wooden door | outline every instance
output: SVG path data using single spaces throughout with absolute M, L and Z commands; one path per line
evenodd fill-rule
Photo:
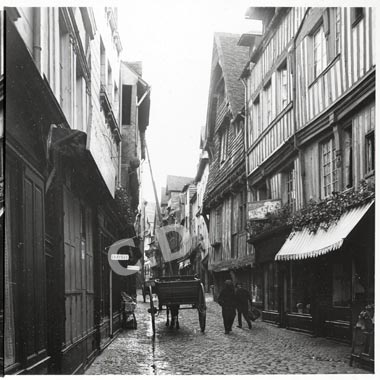
M 23 241 L 21 242 L 23 250 L 24 297 L 20 300 L 23 304 L 24 320 L 25 327 L 24 331 L 25 353 L 27 361 L 42 354 L 46 349 L 46 292 L 45 283 L 46 279 L 45 274 L 44 225 L 44 184 L 42 179 L 38 175 L 26 167 L 23 178 L 23 206 L 22 217 Z
M 90 333 L 94 327 L 94 293 L 93 244 L 92 214 L 91 209 L 80 202 L 68 189 L 64 188 L 64 229 L 65 263 L 65 307 L 66 311 L 65 332 L 65 342 L 67 346 Z M 89 347 L 88 352 L 83 352 L 85 358 L 91 350 Z
M 64 204 L 64 241 L 65 263 L 65 342 L 67 346 L 77 341 L 81 336 L 83 331 L 82 320 L 83 307 L 82 280 L 83 282 L 82 273 L 81 246 L 80 227 L 80 207 L 79 200 L 72 195 L 65 187 L 63 192 Z

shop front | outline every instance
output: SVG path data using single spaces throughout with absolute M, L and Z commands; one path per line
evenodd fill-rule
M 281 287 L 282 283 L 280 280 L 282 275 L 280 264 L 274 260 L 277 252 L 284 243 L 289 232 L 289 227 L 280 227 L 262 234 L 255 238 L 251 238 L 248 242 L 254 245 L 256 256 L 256 262 L 252 272 L 252 290 L 254 306 L 262 310 L 262 320 L 269 323 L 280 324 L 280 316 L 282 301 L 282 295 L 283 291 Z
M 292 232 L 274 259 L 279 265 L 282 274 L 280 302 L 283 306 L 283 312 L 280 318 L 286 328 L 313 333 L 319 336 L 326 336 L 345 341 L 350 341 L 352 337 L 352 332 L 360 312 L 368 304 L 373 303 L 374 297 L 374 201 L 353 209 L 343 214 L 339 220 L 326 229 L 319 228 L 315 233 L 311 233 L 307 230 Z

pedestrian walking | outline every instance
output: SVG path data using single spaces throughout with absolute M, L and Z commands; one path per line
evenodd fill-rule
M 238 313 L 238 328 L 242 328 L 242 314 L 248 325 L 249 330 L 250 329 L 252 328 L 252 324 L 249 318 L 248 313 L 252 306 L 252 301 L 250 292 L 247 289 L 243 288 L 241 283 L 237 283 L 236 286 L 235 297 L 236 295 L 236 305 Z
M 236 304 L 235 293 L 232 281 L 230 280 L 226 280 L 225 285 L 220 294 L 218 298 L 218 302 L 222 309 L 222 314 L 224 325 L 225 330 L 225 334 L 230 334 L 228 333 L 232 330 L 232 326 L 236 315 Z

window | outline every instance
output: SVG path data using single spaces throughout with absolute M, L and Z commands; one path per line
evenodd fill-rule
M 71 69 L 72 65 L 72 53 L 69 34 L 65 20 L 63 15 L 60 11 L 59 16 L 59 24 L 60 52 L 59 50 L 60 58 L 60 104 L 69 123 L 73 123 L 72 97 L 74 92 L 72 88 L 72 77 L 73 73 Z
M 341 51 L 341 8 L 336 8 L 335 17 L 335 36 L 334 43 L 335 51 L 335 55 L 339 54 Z
M 286 183 L 287 199 L 287 203 L 289 207 L 290 210 L 294 210 L 295 206 L 295 171 L 293 167 L 286 172 Z
M 259 201 L 268 199 L 272 199 L 271 198 L 270 186 L 267 186 L 266 182 L 265 182 L 261 184 L 255 189 L 254 190 L 254 201 Z
M 269 125 L 272 119 L 272 92 L 271 81 L 269 81 L 265 87 L 264 90 L 264 102 L 263 104 L 264 108 L 263 112 L 264 118 L 264 123 L 265 127 Z
M 249 146 L 251 146 L 260 134 L 262 130 L 261 119 L 260 100 L 260 96 L 257 96 L 253 103 L 252 112 L 252 119 L 251 128 L 249 132 Z
M 342 19 L 341 8 L 326 8 L 324 12 L 321 20 L 314 32 L 311 33 L 310 44 L 308 53 L 312 57 L 310 62 L 310 80 L 312 81 L 322 73 L 330 62 L 341 52 L 341 37 Z
M 355 7 L 351 8 L 351 20 L 352 26 L 353 26 L 357 25 L 360 20 L 364 17 L 364 8 L 362 7 Z
M 370 133 L 366 135 L 365 140 L 365 171 L 366 173 L 370 173 L 375 170 L 375 148 L 374 131 L 371 131 Z
M 325 34 L 323 30 L 323 24 L 318 29 L 313 36 L 313 77 L 316 78 L 324 69 L 327 65 L 326 43 L 326 39 Z
M 246 220 L 246 194 L 243 190 L 237 194 L 235 194 L 232 200 L 231 225 L 232 236 L 231 237 L 231 257 L 238 257 L 239 243 L 239 234 L 245 230 Z
M 226 161 L 227 157 L 228 141 L 228 130 L 226 127 L 221 133 L 221 137 L 220 156 L 220 164 L 222 164 Z
M 236 121 L 235 121 L 233 125 L 234 131 L 233 136 L 234 134 L 234 138 L 236 138 L 240 132 L 244 127 L 244 119 L 240 119 Z
M 287 65 L 286 60 L 279 68 L 277 73 L 278 79 L 278 86 L 279 84 L 278 93 L 278 99 L 279 109 L 280 111 L 284 109 L 288 103 L 288 78 Z
M 322 198 L 325 198 L 331 195 L 335 191 L 337 191 L 338 180 L 337 175 L 336 159 L 335 142 L 333 137 L 321 145 L 321 158 L 322 180 Z
M 221 242 L 222 230 L 222 206 L 219 206 L 215 211 L 215 241 L 216 243 L 220 243 Z
M 86 82 L 84 77 L 80 68 L 80 64 L 78 58 L 77 59 L 76 87 L 75 111 L 76 112 L 75 129 L 87 132 L 87 101 L 88 94 L 86 90 Z
M 344 184 L 345 188 L 351 188 L 353 185 L 353 168 L 352 145 L 352 127 L 351 125 L 345 129 L 344 132 Z

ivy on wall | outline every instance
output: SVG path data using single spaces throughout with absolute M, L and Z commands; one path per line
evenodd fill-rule
M 288 219 L 288 224 L 292 226 L 293 230 L 298 231 L 307 228 L 310 232 L 315 233 L 320 228 L 326 230 L 346 212 L 353 208 L 361 206 L 371 201 L 375 196 L 374 185 L 370 184 L 363 180 L 358 189 L 351 188 L 345 191 L 333 193 L 332 197 L 317 202 L 312 200 L 304 208 L 297 212 Z
M 130 196 L 126 188 L 122 187 L 118 187 L 115 191 L 115 200 L 117 208 L 117 213 L 121 220 L 128 224 L 133 224 L 134 222 L 135 215 L 131 207 Z
M 268 213 L 265 220 L 252 220 L 248 222 L 247 229 L 251 237 L 257 237 L 266 232 L 271 231 L 282 226 L 287 225 L 295 231 L 299 231 L 306 228 L 313 234 L 320 228 L 326 230 L 334 223 L 339 220 L 342 214 L 353 208 L 359 207 L 368 203 L 375 198 L 375 191 L 373 183 L 369 183 L 363 180 L 358 189 L 352 188 L 342 192 L 335 192 L 331 197 L 318 201 L 310 200 L 304 208 L 294 213 L 292 213 L 287 204 L 273 213 Z

